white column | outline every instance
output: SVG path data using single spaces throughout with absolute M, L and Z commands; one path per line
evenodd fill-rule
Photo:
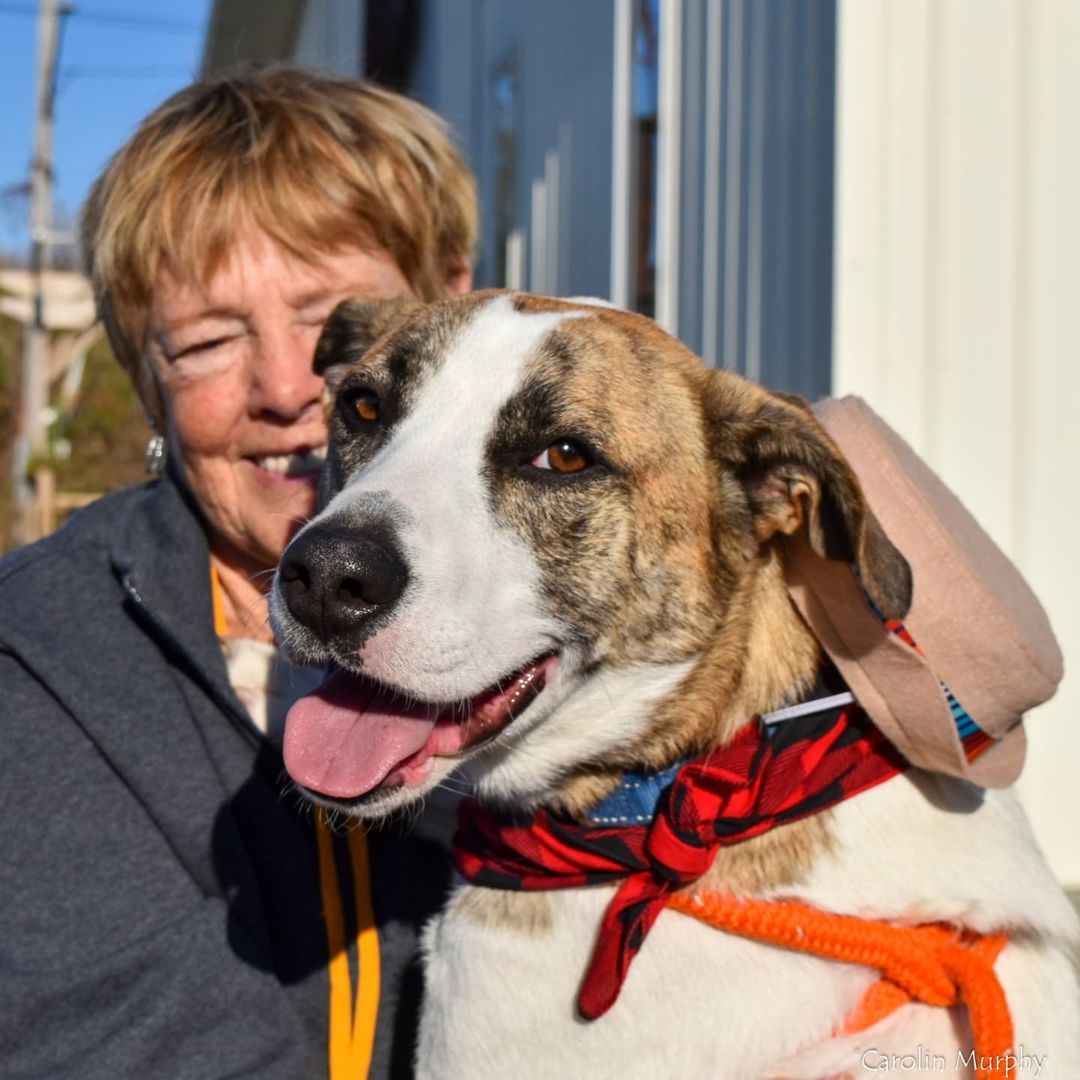
M 1026 575 L 1046 607 L 1065 654 L 1066 679 L 1054 700 L 1028 716 L 1029 759 L 1019 787 L 1051 865 L 1066 883 L 1080 887 L 1080 851 L 1073 824 L 1080 814 L 1074 763 L 1080 759 L 1080 609 L 1074 538 L 1080 528 L 1080 508 L 1066 488 L 1080 455 L 1074 403 L 1080 399 L 1080 320 L 1077 315 L 1075 262 L 1080 246 L 1080 144 L 1075 123 L 1080 77 L 1074 49 L 1080 38 L 1080 6 L 1071 0 L 908 0 L 888 4 L 841 0 L 839 9 L 834 347 L 834 392 L 862 394 L 927 459 Z
M 682 68 L 683 0 L 660 0 L 658 85 L 657 246 L 655 295 L 656 321 L 671 333 L 678 334 L 679 195 L 682 103 L 681 98 Z
M 614 0 L 613 58 L 612 160 L 610 298 L 617 307 L 630 308 L 632 304 L 631 283 L 634 267 L 632 237 L 634 180 L 633 161 L 634 144 L 632 95 L 633 77 L 633 20 L 634 0 Z

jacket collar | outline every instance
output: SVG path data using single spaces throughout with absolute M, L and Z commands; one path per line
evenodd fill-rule
M 77 513 L 64 529 L 22 551 L 26 572 L 15 582 L 1 628 L 3 644 L 76 724 L 148 815 L 205 895 L 220 895 L 222 886 L 209 843 L 237 844 L 232 817 L 222 809 L 251 778 L 253 765 L 276 778 L 281 758 L 263 742 L 229 684 L 224 660 L 212 626 L 207 540 L 200 519 L 169 477 L 154 483 L 106 497 Z
M 115 524 L 110 543 L 112 567 L 137 617 L 143 620 L 152 634 L 193 672 L 224 708 L 250 726 L 246 713 L 229 683 L 225 660 L 214 630 L 207 535 L 203 517 L 170 468 L 160 479 L 143 489 L 143 497 L 127 505 L 127 513 Z

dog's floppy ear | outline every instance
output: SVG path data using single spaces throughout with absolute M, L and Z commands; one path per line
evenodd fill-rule
M 806 401 L 793 395 L 769 394 L 744 385 L 742 389 L 712 395 L 711 417 L 714 452 L 729 465 L 747 496 L 758 541 L 765 544 L 787 536 L 795 543 L 804 540 L 818 556 L 852 562 L 867 593 L 886 618 L 902 618 L 911 606 L 912 574 L 906 559 L 891 542 L 869 508 L 853 469 L 817 422 Z
M 314 373 L 323 375 L 330 390 L 335 390 L 345 371 L 367 351 L 375 341 L 394 328 L 410 312 L 423 303 L 414 297 L 407 296 L 385 300 L 357 298 L 346 299 L 337 305 L 324 326 L 316 346 L 313 362 Z

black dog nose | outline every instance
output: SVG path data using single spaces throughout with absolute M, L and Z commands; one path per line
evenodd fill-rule
M 348 529 L 327 525 L 305 529 L 285 550 L 279 569 L 279 586 L 289 610 L 295 618 L 315 632 L 323 641 L 362 630 L 378 614 L 390 608 L 402 594 L 408 579 L 407 568 L 384 535 L 371 531 Z

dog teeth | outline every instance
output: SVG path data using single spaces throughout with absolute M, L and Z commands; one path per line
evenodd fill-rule
M 259 467 L 271 472 L 289 476 L 304 475 L 320 471 L 325 461 L 326 447 L 320 447 L 304 453 L 299 453 L 267 456 L 256 459 Z
M 535 671 L 528 672 L 518 680 L 516 687 L 509 700 L 509 705 L 512 707 L 521 696 L 523 692 L 533 681 L 535 677 Z

